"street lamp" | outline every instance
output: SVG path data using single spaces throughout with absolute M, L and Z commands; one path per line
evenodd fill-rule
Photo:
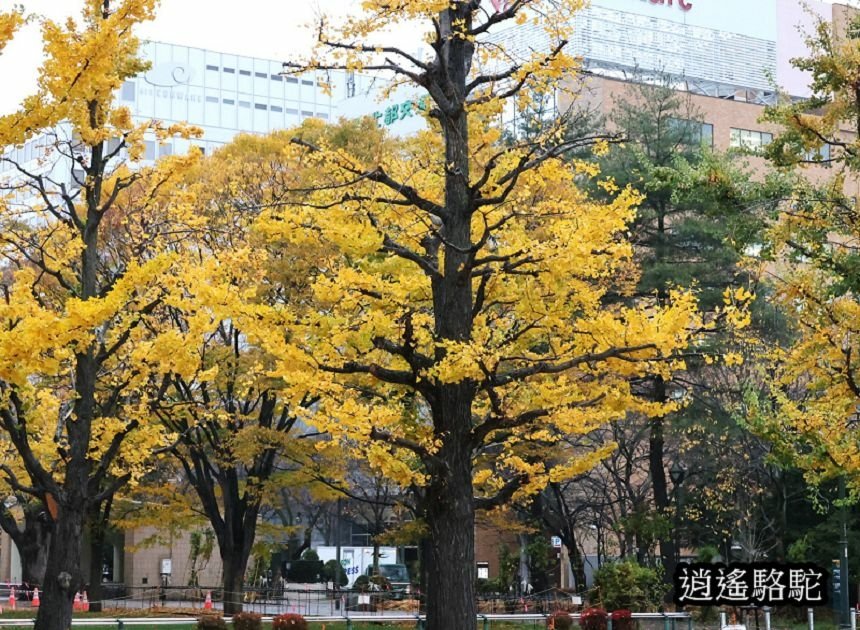
M 680 548 L 680 538 L 679 534 L 680 516 L 682 505 L 681 485 L 686 475 L 686 470 L 677 459 L 672 464 L 669 470 L 669 475 L 672 482 L 675 495 L 676 510 L 675 511 L 675 561 L 679 562 L 681 557 Z
M 684 480 L 686 473 L 686 469 L 676 459 L 673 463 L 669 470 L 670 479 L 671 479 L 676 490 Z

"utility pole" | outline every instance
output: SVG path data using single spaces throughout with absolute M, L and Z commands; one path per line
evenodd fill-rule
M 845 505 L 846 493 L 846 487 L 845 476 L 839 477 L 839 491 L 841 528 L 840 549 L 840 587 L 839 600 L 840 626 L 844 628 L 850 627 L 849 592 L 848 553 L 847 514 L 847 506 Z

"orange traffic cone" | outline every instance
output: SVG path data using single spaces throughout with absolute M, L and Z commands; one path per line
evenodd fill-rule
M 76 592 L 73 603 L 73 611 L 80 611 L 81 609 L 81 597 L 80 592 Z
M 207 610 L 211 610 L 213 607 L 211 596 L 211 591 L 207 591 L 207 593 L 204 604 L 204 609 Z
M 83 592 L 83 593 L 81 605 L 81 609 L 84 613 L 89 611 L 89 606 L 88 597 L 86 591 Z
M 40 606 L 40 600 L 39 591 L 37 587 L 34 590 L 32 599 L 31 603 L 31 607 L 35 608 Z
M 16 602 L 15 587 L 13 586 L 10 591 L 9 600 L 9 608 L 12 610 L 16 610 Z

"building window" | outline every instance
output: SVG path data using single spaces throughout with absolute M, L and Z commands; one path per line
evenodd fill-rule
M 270 111 L 277 113 L 281 113 L 283 112 L 283 108 L 280 106 L 272 105 L 270 109 L 272 110 Z
M 278 81 L 280 81 L 279 82 L 283 80 L 283 78 L 281 75 L 277 74 L 273 74 L 270 76 L 271 80 Z
M 322 119 L 324 120 L 328 120 L 329 118 L 328 114 L 324 113 L 321 113 L 317 115 Z
M 216 65 L 206 65 L 206 69 L 208 70 L 215 71 L 219 71 L 219 67 Z
M 302 115 L 306 117 L 313 117 L 314 115 L 315 114 L 311 111 L 302 111 Z
M 267 105 L 258 103 L 255 103 L 254 107 L 258 110 L 263 110 L 263 111 L 267 110 Z
M 671 133 L 677 134 L 678 142 L 690 146 L 698 146 L 704 144 L 713 148 L 713 124 L 688 119 L 670 118 L 668 121 L 668 128 Z
M 261 72 L 255 72 L 255 76 L 259 78 L 267 78 L 267 73 Z
M 209 103 L 216 103 L 216 105 L 219 101 L 220 100 L 216 97 L 212 96 L 206 96 L 206 102 Z
M 122 100 L 129 101 L 135 101 L 136 95 L 136 83 L 132 81 L 125 81 L 122 86 L 121 92 L 121 96 Z
M 304 85 L 313 86 L 315 82 L 307 80 L 302 80 L 302 84 Z
M 155 160 L 156 155 L 156 151 L 155 142 L 146 140 L 145 143 L 145 152 L 144 156 L 146 160 Z
M 802 159 L 807 162 L 821 163 L 822 161 L 827 166 L 829 166 L 829 162 L 831 158 L 831 145 L 825 143 L 823 146 L 805 151 Z
M 487 580 L 489 579 L 489 563 L 485 562 L 477 562 L 477 578 Z
M 761 151 L 765 147 L 771 143 L 773 139 L 773 134 L 766 132 L 742 129 L 735 128 L 731 128 L 730 134 L 730 147 L 735 148 L 739 148 L 755 152 Z
M 287 83 L 296 84 L 298 84 L 298 79 L 294 77 L 287 77 L 286 80 Z
M 238 103 L 239 107 L 244 108 L 250 108 L 250 102 L 240 100 Z
M 239 74 L 242 76 L 249 76 L 251 75 L 251 71 L 247 70 L 241 70 L 240 68 Z
M 235 69 L 233 68 L 224 67 L 223 70 L 226 73 L 231 74 L 235 74 Z
M 299 113 L 297 109 L 289 108 L 287 108 L 286 111 L 287 114 L 296 115 Z
M 159 157 L 171 156 L 173 153 L 173 148 L 172 144 L 168 143 L 164 143 L 159 146 Z
M 224 98 L 223 100 L 223 104 L 228 105 L 235 105 L 235 101 L 234 99 L 230 99 Z

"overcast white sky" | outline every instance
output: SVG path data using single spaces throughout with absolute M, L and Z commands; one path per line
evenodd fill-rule
M 275 59 L 287 59 L 306 50 L 312 41 L 312 35 L 307 26 L 320 11 L 334 16 L 359 11 L 362 0 L 232 0 L 162 0 L 155 22 L 144 24 L 138 33 L 144 38 L 222 51 Z M 36 73 L 41 57 L 39 30 L 33 25 L 20 33 L 0 57 L 0 114 L 13 110 L 23 97 L 32 92 Z M 40 13 L 56 19 L 78 14 L 82 4 L 81 0 L 0 0 L 0 10 L 9 10 L 13 5 L 23 3 L 28 12 Z M 404 33 L 402 28 L 394 37 L 399 45 L 415 49 L 420 45 L 416 33 Z

